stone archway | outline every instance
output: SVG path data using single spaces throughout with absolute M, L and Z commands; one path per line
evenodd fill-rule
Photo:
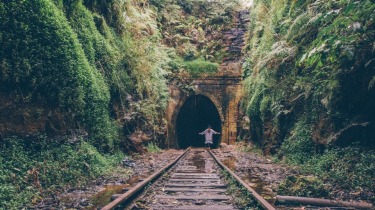
M 230 76 L 213 76 L 201 78 L 191 79 L 191 83 L 194 87 L 194 94 L 188 94 L 179 87 L 177 82 L 172 82 L 169 86 L 171 98 L 168 104 L 167 112 L 166 113 L 168 122 L 167 139 L 165 146 L 168 148 L 180 148 L 179 142 L 176 129 L 178 115 L 186 102 L 192 97 L 200 95 L 210 101 L 213 105 L 213 109 L 217 110 L 221 125 L 221 134 L 217 142 L 229 144 L 233 144 L 236 142 L 237 134 L 237 127 L 238 105 L 241 95 L 241 76 Z M 205 127 L 207 127 L 208 123 L 205 123 Z
M 178 111 L 177 116 L 175 120 L 176 130 L 176 137 L 178 148 L 186 148 L 190 146 L 197 147 L 204 147 L 204 137 L 197 133 L 201 132 L 206 129 L 209 124 L 215 131 L 221 132 L 222 124 L 222 120 L 220 116 L 219 111 L 213 101 L 208 97 L 201 94 L 188 97 Z M 214 149 L 220 145 L 220 136 L 215 135 L 213 143 Z

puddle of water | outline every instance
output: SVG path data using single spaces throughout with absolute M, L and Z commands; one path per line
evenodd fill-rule
M 237 160 L 234 156 L 229 156 L 231 157 L 227 157 L 224 159 L 220 161 L 226 166 L 233 171 L 236 170 L 236 164 L 235 164 Z
M 196 151 L 193 155 L 189 161 L 190 162 L 192 166 L 196 167 L 195 172 L 196 173 L 211 173 L 213 170 L 214 172 L 212 161 L 209 160 L 203 155 L 200 154 L 207 152 L 203 150 L 204 151 Z
M 117 185 L 106 185 L 104 186 L 104 190 L 102 190 L 96 194 L 91 197 L 90 199 L 91 203 L 95 206 L 91 206 L 88 208 L 85 209 L 90 210 L 98 209 L 98 207 L 102 207 L 109 203 L 111 200 L 111 196 L 114 194 L 121 194 L 123 189 L 124 188 L 131 187 L 138 183 L 139 179 L 143 177 L 135 176 L 133 177 L 127 181 L 127 184 Z
M 137 182 L 138 184 L 139 179 L 143 178 L 145 177 L 139 176 L 135 176 L 131 177 L 128 181 L 127 179 L 127 185 L 132 186 L 134 186 Z
M 258 176 L 255 176 L 253 172 L 249 171 L 247 171 L 244 178 L 243 178 L 245 182 L 247 182 L 251 187 L 252 188 L 266 200 L 271 203 L 273 203 L 275 202 L 274 197 L 276 196 L 274 192 L 268 187 L 268 183 L 263 180 Z
M 195 155 L 191 160 L 193 164 L 191 165 L 195 166 L 197 170 L 204 170 L 205 168 L 205 161 L 203 157 L 204 156 L 199 155 Z
M 112 185 L 104 186 L 105 189 L 92 196 L 90 199 L 91 202 L 94 206 L 87 208 L 89 210 L 93 209 L 97 209 L 98 207 L 102 207 L 109 203 L 111 201 L 111 197 L 113 194 L 117 194 L 122 193 L 122 189 L 126 187 L 129 187 L 129 184 L 126 184 L 122 185 Z

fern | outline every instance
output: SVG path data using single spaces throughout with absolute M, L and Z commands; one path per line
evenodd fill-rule
M 374 77 L 370 80 L 369 85 L 369 89 L 372 89 L 375 85 L 375 76 L 372 76 Z

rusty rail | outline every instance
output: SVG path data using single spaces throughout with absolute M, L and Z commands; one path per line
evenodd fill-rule
M 289 196 L 285 196 L 277 195 L 276 197 L 276 201 L 280 203 L 291 203 L 296 204 L 294 203 L 305 205 L 309 205 L 327 207 L 353 207 L 359 209 L 371 209 L 375 207 L 370 203 L 363 202 L 345 201 L 333 200 L 325 199 L 313 198 L 303 197 Z
M 149 183 L 153 181 L 166 171 L 169 169 L 185 156 L 190 149 L 189 147 L 187 150 L 173 161 L 158 171 L 156 172 L 146 179 L 139 183 L 128 191 L 117 198 L 110 203 L 100 209 L 103 210 L 109 210 L 113 209 L 117 207 L 121 204 L 125 202 L 130 198 L 144 189 Z
M 238 182 L 250 192 L 253 198 L 255 198 L 258 203 L 264 208 L 268 210 L 277 210 L 269 203 L 253 189 L 247 184 L 239 177 L 219 160 L 210 150 L 208 150 L 211 155 L 219 165 L 219 166 L 227 171 L 232 177 L 236 179 L 237 183 Z

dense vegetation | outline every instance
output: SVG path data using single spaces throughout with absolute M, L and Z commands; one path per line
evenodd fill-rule
M 156 8 L 158 21 L 161 32 L 163 43 L 167 46 L 173 48 L 172 65 L 173 74 L 187 73 L 191 76 L 195 77 L 214 73 L 218 71 L 219 64 L 226 58 L 231 56 L 226 49 L 224 32 L 234 27 L 234 17 L 240 5 L 238 0 L 233 1 L 229 0 L 213 1 L 189 0 L 180 1 L 180 0 L 153 0 L 149 2 Z
M 303 166 L 305 170 L 324 178 L 339 181 L 349 187 L 361 187 L 374 190 L 375 184 L 372 179 L 375 169 L 374 143 L 375 103 L 375 90 L 373 86 L 373 78 L 375 74 L 374 45 L 375 30 L 374 25 L 374 13 L 375 5 L 371 0 L 357 1 L 330 1 L 256 0 L 251 15 L 250 34 L 247 49 L 248 55 L 244 64 L 245 90 L 244 109 L 250 120 L 250 139 L 256 142 L 269 154 L 276 154 L 290 163 Z
M 148 144 L 150 150 L 159 151 L 158 144 L 163 141 L 166 127 L 165 110 L 169 98 L 168 85 L 169 79 L 180 79 L 182 84 L 185 76 L 197 77 L 218 72 L 220 63 L 231 57 L 226 48 L 224 33 L 234 27 L 234 15 L 242 8 L 238 1 L 229 0 L 213 1 L 191 0 L 57 0 L 8 1 L 1 0 L 0 8 L 0 208 L 18 208 L 37 201 L 45 193 L 62 189 L 67 185 L 81 185 L 90 178 L 100 175 L 118 163 L 125 152 L 131 149 L 139 150 L 138 144 Z M 357 1 L 351 0 L 329 1 L 255 0 L 252 7 L 243 70 L 245 96 L 242 105 L 245 115 L 250 119 L 250 131 L 241 136 L 257 143 L 266 153 L 276 155 L 291 164 L 302 165 L 305 172 L 342 183 L 344 187 L 374 189 L 374 176 L 375 101 L 374 16 L 375 4 L 370 0 Z M 317 189 L 311 193 L 297 189 L 293 194 L 304 195 L 326 195 L 327 191 L 321 181 L 316 181 Z M 292 177 L 281 186 L 281 191 L 288 188 L 288 183 L 297 181 Z M 181 84 L 186 90 L 191 91 L 192 87 Z
M 0 1 L 0 41 L 2 48 L 0 52 L 0 88 L 2 97 L 1 114 L 2 119 L 1 152 L 1 187 L 0 192 L 1 208 L 15 208 L 30 201 L 31 197 L 37 198 L 41 193 L 57 185 L 78 184 L 88 178 L 98 175 L 110 166 L 119 161 L 118 150 L 126 150 L 129 146 L 129 141 L 124 130 L 131 132 L 141 127 L 152 135 L 156 134 L 163 129 L 163 112 L 168 100 L 167 77 L 169 59 L 165 47 L 161 45 L 154 11 L 137 1 L 68 1 L 38 0 L 36 1 Z M 21 117 L 25 123 L 4 124 L 12 121 L 12 116 L 22 111 Z M 29 129 L 39 133 L 15 133 L 17 126 L 24 130 Z M 27 107 L 21 111 L 17 108 L 13 111 L 8 104 L 17 107 Z M 38 128 L 33 130 L 29 128 L 41 124 Z M 107 159 L 103 154 L 112 155 Z M 78 139 L 78 143 L 70 139 Z M 33 123 L 27 124 L 28 119 Z M 11 136 L 22 134 L 18 137 Z
M 174 48 L 177 54 L 186 61 L 194 60 L 198 59 L 205 60 L 217 63 L 221 63 L 224 57 L 228 56 L 225 48 L 223 32 L 233 27 L 233 19 L 237 9 L 240 5 L 238 0 L 232 1 L 228 0 L 214 1 L 190 0 L 186 0 L 182 1 L 178 0 L 161 0 L 157 1 L 153 0 L 153 4 L 157 6 L 161 32 L 163 36 L 163 42 L 169 46 Z
M 152 124 L 158 117 L 153 113 L 158 113 L 165 108 L 168 97 L 165 75 L 168 58 L 158 41 L 157 31 L 149 25 L 141 27 L 139 22 L 133 21 L 128 23 L 122 18 L 122 14 L 126 9 L 128 18 L 138 15 L 143 15 L 143 20 L 137 18 L 137 21 L 157 24 L 150 10 L 145 10 L 138 7 L 137 2 L 129 3 L 119 1 L 109 2 L 102 5 L 92 3 L 86 7 L 82 1 L 39 1 L 35 2 L 22 2 L 2 3 L 2 12 L 1 16 L 5 18 L 1 25 L 2 31 L 1 41 L 3 48 L 1 52 L 1 89 L 7 92 L 14 92 L 15 98 L 23 103 L 40 103 L 60 109 L 77 123 L 79 127 L 84 127 L 89 130 L 91 143 L 104 150 L 111 150 L 117 137 L 115 130 L 117 126 L 110 115 L 109 106 L 116 106 L 123 110 L 135 109 L 136 105 L 130 104 L 126 99 L 127 95 L 131 93 L 136 104 L 154 103 L 154 106 L 146 106 L 142 109 L 137 111 Z M 112 13 L 105 16 L 99 12 L 108 8 L 113 8 Z

